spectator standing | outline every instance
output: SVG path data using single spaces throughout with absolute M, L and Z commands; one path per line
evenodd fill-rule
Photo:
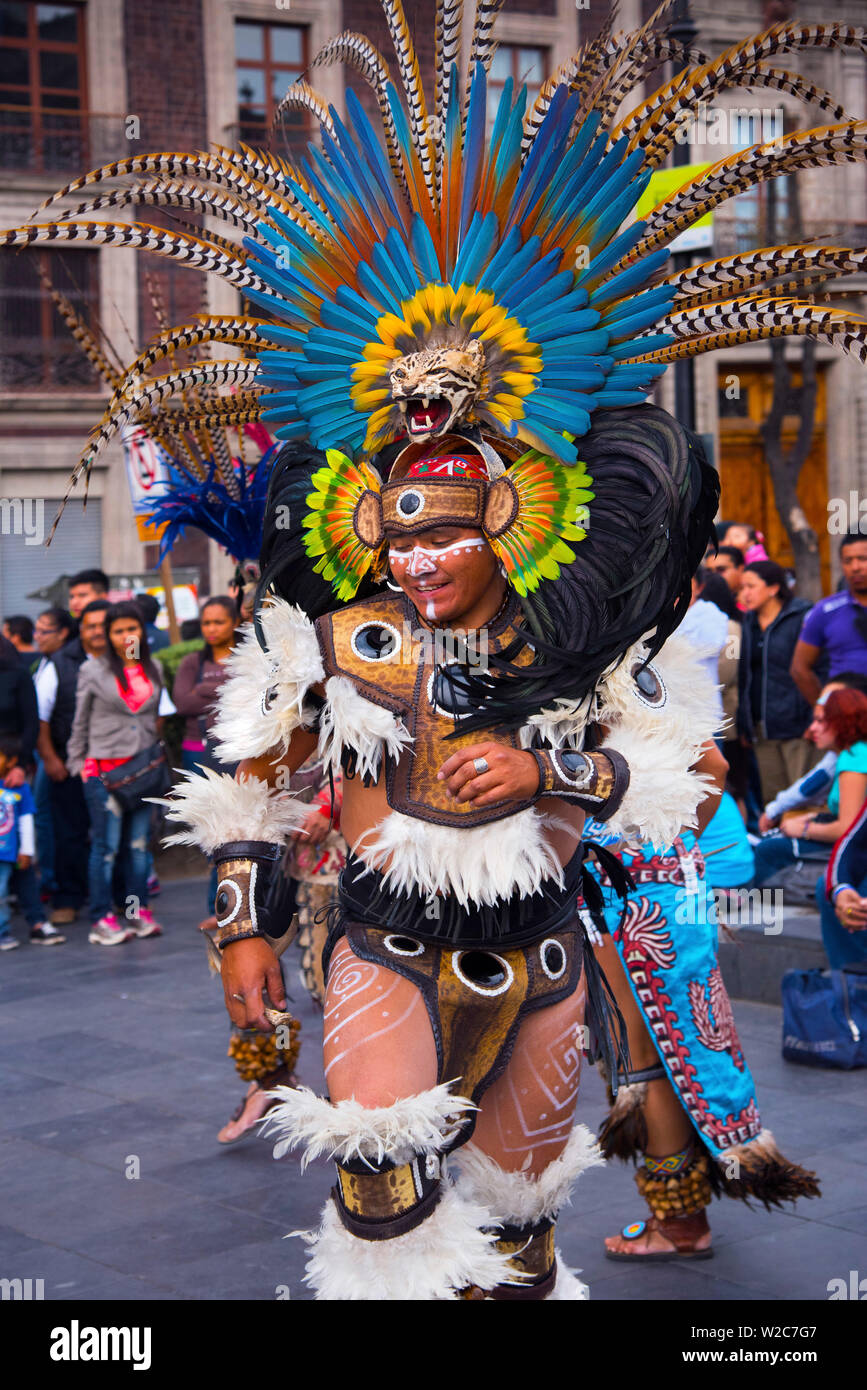
M 153 654 L 169 646 L 169 636 L 167 632 L 156 625 L 156 620 L 161 610 L 159 602 L 154 595 L 147 593 L 135 594 L 134 601 L 140 610 L 145 624 L 150 649 Z
M 867 538 L 857 532 L 843 537 L 840 544 L 840 556 L 845 589 L 821 600 L 812 608 L 804 623 L 794 654 L 791 673 L 803 696 L 812 704 L 818 699 L 821 687 L 815 668 L 823 653 L 827 653 L 828 665 L 826 680 L 830 681 L 843 671 L 867 674 Z
M 754 747 L 760 775 L 763 802 L 770 802 L 789 784 L 803 777 L 815 760 L 814 751 L 804 736 L 812 711 L 791 676 L 790 669 L 801 627 L 810 605 L 792 596 L 783 569 L 774 562 L 765 560 L 746 564 L 739 597 L 744 610 L 739 680 L 738 733 Z
M 71 924 L 88 898 L 88 813 L 80 776 L 70 774 L 66 756 L 76 707 L 77 687 L 80 669 L 87 660 L 96 660 L 104 654 L 106 645 L 104 616 L 110 605 L 105 598 L 87 604 L 80 617 L 79 635 L 50 657 L 53 680 L 46 676 L 42 679 L 39 706 L 40 723 L 38 749 L 49 784 L 55 852 L 52 923 Z
M 815 707 L 809 731 L 810 738 L 823 753 L 833 749 L 839 753 L 835 774 L 827 799 L 827 810 L 823 812 L 810 811 L 785 817 L 779 830 L 763 837 L 755 847 L 756 884 L 761 885 L 769 876 L 799 860 L 817 860 L 817 869 L 826 864 L 835 842 L 846 834 L 860 812 L 867 796 L 867 696 L 853 689 L 838 689 L 822 697 Z
M 74 618 L 78 619 L 86 606 L 94 600 L 107 598 L 109 585 L 108 576 L 99 568 L 83 570 L 71 577 L 68 582 L 68 598 L 69 610 Z
M 725 528 L 722 538 L 721 545 L 735 547 L 743 553 L 746 564 L 769 559 L 764 544 L 764 537 L 753 527 L 745 524 L 729 523 Z
M 745 561 L 743 553 L 739 548 L 729 545 L 724 545 L 719 547 L 716 555 L 707 555 L 705 562 L 705 566 L 724 579 L 735 600 L 738 596 L 743 577 Z
M 237 641 L 236 617 L 237 611 L 234 601 L 226 596 L 216 596 L 205 601 L 201 611 L 201 630 L 206 644 L 202 650 L 189 653 L 179 664 L 173 687 L 172 696 L 177 712 L 185 717 L 186 722 L 182 744 L 182 764 L 185 771 L 196 772 L 202 767 L 221 772 L 234 772 L 234 767 L 220 763 L 209 740 L 210 730 L 216 714 L 215 703 L 217 694 L 228 673 L 226 663 Z M 208 914 L 213 915 L 216 892 L 217 877 L 215 867 L 211 872 L 208 895 Z
M 40 658 L 34 676 L 38 710 L 46 708 L 53 698 L 56 687 L 56 671 L 50 658 L 76 635 L 77 625 L 66 610 L 54 607 L 43 611 L 37 618 L 34 629 L 34 635 Z M 36 775 L 34 781 L 34 797 L 36 808 L 36 838 L 43 890 L 52 897 L 56 889 L 53 816 L 50 781 L 45 771 L 41 756 L 37 753 Z
M 0 951 L 7 951 L 15 948 L 20 944 L 10 931 L 10 917 L 7 901 L 11 875 L 16 866 L 22 870 L 31 868 L 35 851 L 34 806 L 30 789 L 26 782 L 14 788 L 7 788 L 4 781 L 18 765 L 20 742 L 8 734 L 0 734 Z
M 75 714 L 68 750 L 69 772 L 81 775 L 91 824 L 89 880 L 91 927 L 88 940 L 93 944 L 113 946 L 136 936 L 145 937 L 162 933 L 148 908 L 148 842 L 152 805 L 143 799 L 130 810 L 124 810 L 101 781 L 101 775 L 123 764 L 158 741 L 162 715 L 175 710 L 165 691 L 160 663 L 151 656 L 140 612 L 133 601 L 111 605 L 105 612 L 106 654 L 81 666 Z M 126 889 L 138 906 L 135 917 L 121 924 L 112 909 L 112 876 L 125 831 L 129 857 Z
M 25 615 L 15 615 L 6 619 L 3 624 L 3 636 L 9 640 L 18 652 L 21 663 L 29 673 L 33 674 L 39 662 L 40 654 L 34 642 L 34 625 L 32 620 Z
M 37 702 L 33 680 L 29 672 L 21 664 L 17 650 L 5 637 L 0 637 L 0 735 L 9 735 L 18 739 L 20 746 L 20 755 L 17 760 L 22 771 L 21 780 L 24 780 L 24 770 L 33 766 L 38 727 Z
M 718 711 L 718 729 L 721 730 L 724 722 L 723 706 L 719 688 L 719 657 L 724 651 L 728 636 L 729 617 L 715 602 L 703 597 L 703 587 L 708 579 L 708 572 L 701 565 L 692 580 L 692 593 L 690 605 L 677 631 L 677 635 L 686 640 L 700 651 L 700 660 L 717 690 L 716 700 Z
M 816 896 L 820 911 L 823 940 L 831 969 L 839 969 L 845 965 L 867 963 L 867 801 L 845 835 L 835 844 L 825 877 L 817 883 Z

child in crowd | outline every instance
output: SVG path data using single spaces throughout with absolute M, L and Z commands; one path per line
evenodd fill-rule
M 13 789 L 2 785 L 4 779 L 18 763 L 20 748 L 18 739 L 10 735 L 0 735 L 0 951 L 13 950 L 20 944 L 10 931 L 10 915 L 7 902 L 10 878 L 16 865 L 21 870 L 29 870 L 35 850 L 34 821 L 34 803 L 30 789 L 26 783 Z

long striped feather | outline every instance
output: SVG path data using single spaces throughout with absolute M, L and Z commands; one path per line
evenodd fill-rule
M 333 137 L 335 133 L 333 122 L 329 113 L 327 100 L 302 79 L 290 85 L 275 109 L 271 127 L 272 135 L 285 117 L 286 113 L 292 110 L 301 110 L 310 113 Z
M 759 35 L 739 42 L 696 72 L 681 75 L 673 88 L 662 89 L 630 115 L 615 134 L 624 134 L 646 146 L 676 121 L 679 112 L 691 110 L 701 101 L 707 102 L 716 92 L 739 83 L 742 71 L 754 71 L 761 62 L 778 53 L 795 51 L 807 47 L 825 47 L 854 48 L 863 53 L 867 52 L 867 31 L 839 24 L 825 25 L 790 25 L 783 22 Z
M 687 357 L 744 343 L 791 335 L 815 337 L 856 356 L 863 362 L 867 362 L 867 320 L 843 311 L 789 300 L 764 297 L 751 300 L 739 300 L 671 315 L 668 321 L 668 329 L 678 335 L 680 342 L 622 359 L 625 364 L 666 364 Z
M 739 253 L 686 268 L 665 278 L 661 283 L 671 285 L 675 292 L 676 308 L 692 307 L 713 302 L 770 282 L 782 276 L 805 272 L 811 275 L 839 276 L 849 274 L 863 274 L 867 268 L 867 251 L 854 248 L 800 244 Z
M 809 132 L 794 132 L 776 141 L 760 144 L 722 159 L 710 169 L 690 180 L 651 213 L 647 221 L 646 232 L 629 257 L 631 261 L 666 244 L 682 231 L 727 199 L 768 178 L 780 176 L 798 169 L 861 160 L 867 147 L 867 121 L 819 128 Z M 612 273 L 623 267 L 619 264 Z
M 406 181 L 399 153 L 394 120 L 387 93 L 387 86 L 391 79 L 388 65 L 382 54 L 365 36 L 347 30 L 329 42 L 320 49 L 313 61 L 313 66 L 342 62 L 354 68 L 374 90 L 378 103 L 391 167 L 398 185 L 406 191 Z
M 436 156 L 428 122 L 428 115 L 417 58 L 401 0 L 381 0 L 397 58 L 406 97 L 411 131 L 414 143 L 431 203 L 435 207 L 437 202 L 435 180 Z
M 258 275 L 244 264 L 245 254 L 242 249 L 233 257 L 201 238 L 175 235 L 165 229 L 142 223 L 128 223 L 96 222 L 32 224 L 0 233 L 0 246 L 19 247 L 56 242 L 72 243 L 77 242 L 144 249 L 199 269 L 212 271 L 239 289 L 255 289 L 267 294 L 267 288 Z

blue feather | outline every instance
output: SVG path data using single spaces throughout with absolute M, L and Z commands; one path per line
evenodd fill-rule
M 490 259 L 498 234 L 498 221 L 495 213 L 491 211 L 484 218 L 479 212 L 475 213 L 458 255 L 454 270 L 451 277 L 451 283 L 455 287 L 465 284 L 475 285 L 478 281 L 483 268 Z
M 477 63 L 472 77 L 465 129 L 462 177 L 463 181 L 460 216 L 460 234 L 463 236 L 472 216 L 484 152 L 487 83 L 485 70 L 481 63 Z

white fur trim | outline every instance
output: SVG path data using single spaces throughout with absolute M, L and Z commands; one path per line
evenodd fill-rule
M 204 767 L 200 772 L 185 773 L 186 781 L 176 784 L 170 797 L 158 803 L 167 807 L 166 818 L 189 827 L 166 838 L 163 843 L 196 845 L 206 854 L 211 854 L 224 843 L 235 840 L 257 840 L 281 844 L 290 833 L 301 825 L 309 811 L 309 806 L 253 777 L 237 781 L 228 774 L 218 774 Z
M 586 726 L 590 715 L 591 696 L 578 704 L 560 699 L 552 706 L 529 718 L 527 724 L 522 727 L 519 734 L 522 748 L 530 748 L 538 733 L 544 742 L 554 748 L 567 747 L 580 749 L 583 745 Z
M 586 1126 L 578 1125 L 573 1129 L 563 1153 L 549 1164 L 537 1178 L 522 1171 L 507 1172 L 473 1143 L 465 1145 L 455 1155 L 460 1170 L 459 1189 L 470 1201 L 484 1202 L 499 1222 L 524 1226 L 531 1225 L 545 1218 L 552 1218 L 569 1199 L 570 1189 L 583 1171 L 605 1163 L 596 1140 Z M 532 1158 L 528 1155 L 526 1167 Z
M 327 1204 L 319 1232 L 302 1234 L 310 1252 L 305 1281 L 315 1289 L 318 1299 L 340 1301 L 444 1301 L 458 1299 L 461 1289 L 473 1284 L 487 1290 L 515 1278 L 508 1258 L 495 1248 L 496 1233 L 480 1229 L 492 1223 L 487 1209 L 466 1203 L 455 1189 L 447 1186 L 436 1208 L 414 1231 L 388 1240 L 368 1241 L 355 1237 L 343 1226 L 332 1201 Z
M 689 769 L 699 759 L 702 745 L 714 736 L 719 721 L 714 687 L 700 663 L 695 646 L 676 638 L 670 639 L 651 664 L 664 682 L 666 701 L 656 709 L 641 698 L 630 671 L 647 653 L 642 643 L 636 644 L 600 687 L 597 719 L 610 728 L 605 743 L 623 755 L 630 769 L 630 785 L 618 811 L 606 824 L 607 829 L 633 843 L 637 841 L 667 848 L 684 827 L 696 826 L 696 809 L 714 783 Z
M 481 826 L 463 828 L 438 825 L 394 812 L 365 834 L 354 850 L 370 868 L 382 870 L 387 889 L 409 893 L 414 887 L 431 898 L 439 893 L 453 895 L 463 907 L 471 903 L 491 906 L 517 892 L 524 897 L 539 891 L 545 879 L 552 879 L 562 886 L 563 876 L 559 861 L 543 835 L 544 817 L 532 808 Z
M 556 1249 L 557 1273 L 555 1287 L 544 1301 L 585 1301 L 589 1299 L 589 1287 L 577 1278 L 577 1272 L 572 1270 L 565 1264 L 561 1252 Z
M 302 699 L 309 688 L 325 678 L 322 658 L 314 626 L 301 609 L 275 598 L 262 608 L 261 617 L 268 650 L 262 651 L 251 624 L 246 626 L 244 636 L 227 661 L 228 676 L 220 688 L 217 700 L 218 716 L 212 730 L 213 736 L 220 741 L 217 751 L 220 758 L 228 762 L 260 756 L 274 748 L 286 749 L 293 731 L 302 724 Z
M 477 1108 L 469 1099 L 450 1092 L 448 1083 L 400 1100 L 388 1107 L 365 1107 L 353 1099 L 331 1103 L 306 1088 L 275 1087 L 268 1095 L 279 1096 L 282 1103 L 269 1112 L 263 1124 L 262 1134 L 279 1136 L 273 1152 L 277 1159 L 293 1148 L 303 1145 L 302 1168 L 320 1156 L 345 1161 L 361 1157 L 381 1163 L 386 1157 L 396 1163 L 404 1163 L 414 1154 L 439 1152 L 447 1146 L 460 1128 L 466 1113 Z
M 365 699 L 345 676 L 336 676 L 328 679 L 325 686 L 327 703 L 321 715 L 319 753 L 326 765 L 336 773 L 339 769 L 344 748 L 352 749 L 358 757 L 357 772 L 362 777 L 367 774 L 378 775 L 383 751 L 396 760 L 413 741 L 406 727 L 388 710 Z

